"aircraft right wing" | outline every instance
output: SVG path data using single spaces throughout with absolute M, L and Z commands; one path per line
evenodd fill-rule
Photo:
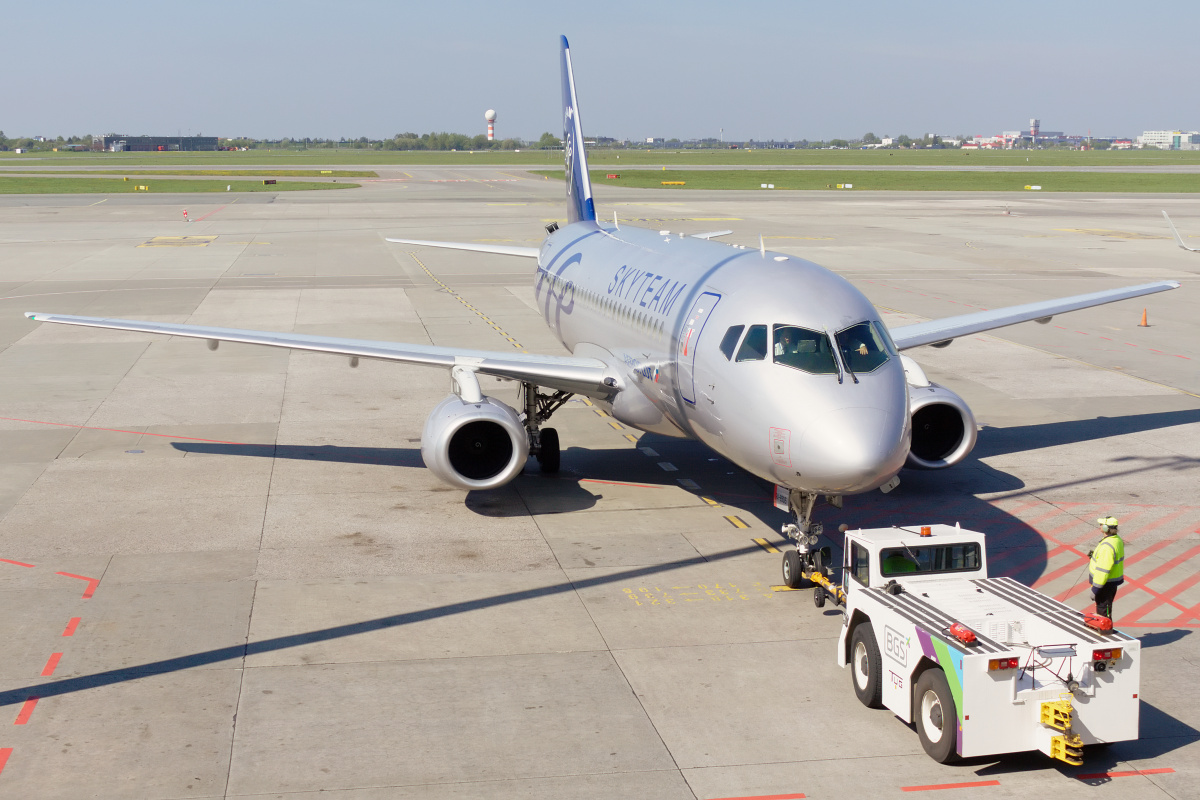
M 213 350 L 219 341 L 226 341 L 335 354 L 356 358 L 366 358 L 448 368 L 466 367 L 480 374 L 532 383 L 547 388 L 581 394 L 595 398 L 609 398 L 619 390 L 615 372 L 599 359 L 571 356 L 555 356 L 525 353 L 473 350 L 425 345 L 349 339 L 280 332 L 268 332 L 193 325 L 26 312 L 26 316 L 34 321 L 131 331 L 208 340 Z
M 1050 316 L 1178 288 L 1180 284 L 1174 281 L 1160 281 L 1152 283 L 990 310 L 903 326 L 889 331 L 897 347 L 901 350 L 949 341 L 956 338 L 1033 320 L 1049 321 Z
M 1167 214 L 1164 209 L 1162 213 L 1168 224 L 1179 247 L 1185 250 L 1193 252 L 1200 252 L 1200 248 L 1190 247 L 1186 245 Z

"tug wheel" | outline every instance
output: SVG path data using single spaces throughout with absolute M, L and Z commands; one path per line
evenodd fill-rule
M 955 759 L 957 755 L 958 716 L 953 697 L 943 671 L 937 668 L 925 670 L 918 680 L 915 689 L 915 712 L 917 732 L 925 752 L 938 763 L 946 763 Z

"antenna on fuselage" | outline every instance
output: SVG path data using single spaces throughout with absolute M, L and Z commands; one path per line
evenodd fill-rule
M 614 209 L 614 225 L 616 230 L 619 230 L 619 223 L 617 215 L 617 213 Z
M 765 244 L 764 239 L 762 234 L 760 234 L 760 253 L 763 258 L 765 258 Z

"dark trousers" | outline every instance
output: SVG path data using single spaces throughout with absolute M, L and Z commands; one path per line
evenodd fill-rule
M 1096 604 L 1097 614 L 1112 619 L 1112 607 L 1118 588 L 1117 584 L 1107 583 L 1099 588 L 1093 588 L 1093 594 Z

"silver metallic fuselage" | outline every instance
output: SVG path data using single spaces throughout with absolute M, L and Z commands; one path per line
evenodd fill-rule
M 908 453 L 911 433 L 907 390 L 902 365 L 895 355 L 869 373 L 811 374 L 775 362 L 770 351 L 762 361 L 735 361 L 718 348 L 728 328 L 738 325 L 794 325 L 831 335 L 867 320 L 882 324 L 872 304 L 844 279 L 810 262 L 795 257 L 636 228 L 617 228 L 579 221 L 554 231 L 541 246 L 535 289 L 541 312 L 564 345 L 576 355 L 595 356 L 619 367 L 622 386 L 608 409 L 621 422 L 644 431 L 695 438 L 759 477 L 787 487 L 832 494 L 853 494 L 877 488 L 898 473 Z

